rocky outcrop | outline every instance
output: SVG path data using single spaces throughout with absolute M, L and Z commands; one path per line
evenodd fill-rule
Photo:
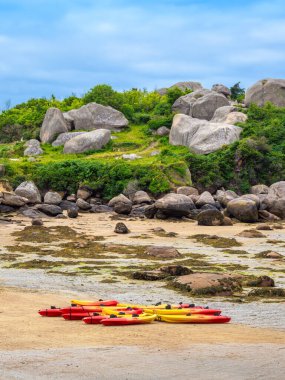
M 61 133 L 68 132 L 68 129 L 64 118 L 62 113 L 59 109 L 55 108 L 49 108 L 46 113 L 40 132 L 40 138 L 43 143 L 50 143 L 54 141 L 57 135 Z
M 84 133 L 80 135 L 74 137 L 65 143 L 63 153 L 71 153 L 76 154 L 85 152 L 91 150 L 99 150 L 104 146 L 110 141 L 111 135 L 110 131 L 105 129 L 100 129 L 90 132 Z
M 146 255 L 158 258 L 161 258 L 168 259 L 180 257 L 181 255 L 175 248 L 169 247 L 148 247 L 145 252 Z
M 259 106 L 263 106 L 266 102 L 270 102 L 279 107 L 285 107 L 285 79 L 274 79 L 268 78 L 270 79 L 264 79 L 259 81 L 252 86 L 246 91 L 245 98 L 245 105 L 248 106 L 253 103 Z
M 222 146 L 227 145 L 239 140 L 240 134 L 242 130 L 241 128 L 233 125 L 209 122 L 205 120 L 201 120 L 180 114 L 174 116 L 169 139 L 171 145 L 180 145 L 185 146 L 195 153 L 200 154 L 206 154 L 211 153 L 221 148 Z
M 162 95 L 166 95 L 169 88 L 171 89 L 174 88 L 178 88 L 183 91 L 189 90 L 194 91 L 202 89 L 203 87 L 201 83 L 192 81 L 188 81 L 184 82 L 180 82 L 176 83 L 170 87 L 168 88 L 162 88 L 155 91 Z
M 173 285 L 179 288 L 190 292 L 194 295 L 216 295 L 225 296 L 232 295 L 234 291 L 241 289 L 241 282 L 242 276 L 227 274 L 203 273 L 195 273 L 187 275 L 178 277 L 173 281 Z
M 15 194 L 17 195 L 25 198 L 28 199 L 28 203 L 36 204 L 41 202 L 41 195 L 36 185 L 31 181 L 24 181 L 26 182 L 22 182 L 15 190 Z
M 58 135 L 55 141 L 53 141 L 52 146 L 61 146 L 65 144 L 66 142 L 79 135 L 81 135 L 85 133 L 86 132 L 66 132 Z
M 196 100 L 194 104 L 193 104 L 191 116 L 195 118 L 206 120 L 208 120 L 208 121 L 212 119 L 216 110 L 220 107 L 226 106 L 230 104 L 229 103 L 227 99 L 223 95 L 216 93 L 211 92 Z
M 122 113 L 109 106 L 105 106 L 93 102 L 83 106 L 81 108 L 64 113 L 64 117 L 72 121 L 75 130 L 86 130 L 90 131 L 99 129 L 118 130 L 122 129 L 128 125 L 128 121 Z
M 166 216 L 171 216 L 176 217 L 187 216 L 190 212 L 192 210 L 196 207 L 195 206 L 193 202 L 188 196 L 181 194 L 170 193 L 155 202 L 154 207 Z
M 191 116 L 192 114 L 192 108 L 194 104 L 197 100 L 201 98 L 205 95 L 211 93 L 211 91 L 206 89 L 200 89 L 202 90 L 193 91 L 195 92 L 180 97 L 175 101 L 172 107 L 172 111 L 178 113 L 189 115 Z
M 258 220 L 258 209 L 255 202 L 253 200 L 240 198 L 236 198 L 228 202 L 226 211 L 230 215 L 242 222 L 251 223 L 257 222 Z
M 229 88 L 222 84 L 214 84 L 212 87 L 212 91 L 214 91 L 223 95 L 227 97 L 230 97 L 231 95 L 231 90 Z

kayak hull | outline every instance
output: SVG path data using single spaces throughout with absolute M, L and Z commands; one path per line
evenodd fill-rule
M 116 318 L 109 318 L 101 320 L 101 322 L 99 322 L 105 326 L 116 326 L 131 325 L 146 324 L 150 323 L 154 321 L 156 317 L 156 315 L 151 315 L 153 316 L 149 316 L 126 318 L 120 318 L 122 317 Z
M 198 314 L 199 315 L 219 315 L 221 314 L 221 310 L 215 309 L 201 309 L 185 308 L 183 309 L 144 309 L 145 312 L 155 313 L 158 315 L 185 315 L 189 314 L 194 315 Z
M 43 309 L 38 311 L 38 312 L 41 316 L 50 317 L 61 317 L 62 315 L 61 309 L 59 308 L 55 308 L 57 309 Z
M 80 300 L 71 300 L 71 304 L 77 305 L 80 306 L 117 306 L 118 302 L 118 301 L 114 300 L 98 301 Z
M 200 315 L 193 315 L 189 316 L 183 315 L 158 315 L 156 319 L 157 320 L 169 323 L 185 323 L 206 324 L 211 324 L 226 323 L 230 322 L 231 318 L 226 316 Z

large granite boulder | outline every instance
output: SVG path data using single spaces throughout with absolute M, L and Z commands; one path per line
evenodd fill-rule
M 49 108 L 46 113 L 40 132 L 40 138 L 43 143 L 50 143 L 54 141 L 58 134 L 66 132 L 68 132 L 67 124 L 66 123 L 62 113 L 59 109 L 55 108 Z
M 62 200 L 62 196 L 59 193 L 51 191 L 49 191 L 45 194 L 44 199 L 44 203 L 54 205 L 58 205 L 60 204 Z
M 1 202 L 3 205 L 15 207 L 19 207 L 23 206 L 28 203 L 28 199 L 24 197 L 11 193 L 9 193 L 3 192 L 3 197 L 1 197 Z
M 214 91 L 223 95 L 227 97 L 230 97 L 231 95 L 231 90 L 229 88 L 222 84 L 214 84 L 212 87 L 212 91 Z
M 223 207 L 227 207 L 227 204 L 232 200 L 239 197 L 234 191 L 228 190 L 226 191 L 218 190 L 216 195 L 216 199 Z
M 241 112 L 236 111 L 236 108 L 233 106 L 225 106 L 218 108 L 215 112 L 212 119 L 211 118 L 211 122 L 219 123 L 223 123 L 235 125 L 237 123 L 239 123 L 246 122 L 248 118 L 247 115 Z
M 181 194 L 170 193 L 155 202 L 154 207 L 165 215 L 167 216 L 171 216 L 178 217 L 187 216 L 191 211 L 191 210 L 195 209 L 195 206 L 191 198 L 185 195 Z
M 211 93 L 211 91 L 206 89 L 200 89 L 202 90 L 197 90 L 193 92 L 180 97 L 175 101 L 172 107 L 172 111 L 175 112 L 184 114 L 192 116 L 192 108 L 194 104 L 197 100 L 201 98 L 205 95 L 209 93 Z
M 110 131 L 106 129 L 97 129 L 97 130 L 85 133 L 74 137 L 65 143 L 63 153 L 68 153 L 72 154 L 82 153 L 86 151 L 93 150 L 99 150 L 104 146 L 110 141 L 111 135 Z
M 26 182 L 22 182 L 15 190 L 15 194 L 22 197 L 27 198 L 29 203 L 35 204 L 41 202 L 41 195 L 36 185 L 31 181 L 24 181 Z
M 199 208 L 200 208 L 205 205 L 209 205 L 216 206 L 216 203 L 212 195 L 207 191 L 206 191 L 202 193 L 199 198 L 196 202 L 195 205 Z
M 264 79 L 259 81 L 252 86 L 246 91 L 245 98 L 245 105 L 248 106 L 253 103 L 259 106 L 263 106 L 266 102 L 270 102 L 279 107 L 285 107 L 285 79 L 275 79 L 270 78 Z
M 183 91 L 189 90 L 194 91 L 202 89 L 203 87 L 201 83 L 192 81 L 188 81 L 184 82 L 180 82 L 176 83 L 170 87 L 170 89 L 174 88 L 178 88 Z M 159 88 L 161 89 L 155 90 L 161 95 L 166 95 L 169 88 Z
M 151 204 L 152 202 L 152 201 L 149 195 L 144 191 L 140 191 L 142 190 L 138 191 L 134 194 L 133 201 L 134 204 Z
M 257 222 L 258 220 L 258 208 L 255 201 L 248 199 L 241 198 L 237 198 L 228 202 L 226 211 L 230 215 L 242 222 L 251 223 Z
M 74 128 L 76 130 L 95 130 L 99 129 L 118 130 L 122 129 L 128 125 L 128 121 L 122 113 L 109 106 L 104 106 L 100 104 L 94 103 L 90 103 L 85 105 L 78 109 L 69 111 L 63 115 L 68 118 L 73 120 Z
M 285 181 L 282 181 L 275 183 L 269 187 L 268 193 L 266 197 L 263 201 L 263 203 L 265 206 L 266 210 L 282 219 L 285 219 Z
M 182 187 L 178 187 L 176 192 L 178 193 L 176 194 L 183 194 L 187 196 L 193 195 L 197 195 L 198 197 L 199 193 L 198 190 L 196 188 L 189 186 L 180 186 Z
M 195 118 L 206 120 L 211 120 L 213 117 L 216 110 L 220 107 L 229 105 L 229 102 L 225 96 L 221 94 L 219 94 L 215 92 L 211 92 L 207 94 L 196 100 L 192 107 L 192 111 L 191 116 Z
M 38 204 L 36 207 L 38 210 L 45 214 L 49 216 L 56 216 L 62 214 L 62 210 L 59 206 L 51 204 L 46 204 L 42 203 L 44 204 Z
M 157 129 L 156 134 L 156 135 L 161 136 L 168 136 L 170 132 L 170 129 L 165 126 L 161 126 L 161 127 Z
M 66 132 L 58 135 L 55 141 L 53 141 L 52 146 L 61 146 L 65 144 L 66 142 L 75 137 L 79 135 L 81 135 L 86 132 Z
M 109 201 L 108 206 L 113 208 L 116 213 L 120 214 L 129 215 L 132 209 L 132 203 L 125 195 L 121 194 L 113 198 Z
M 201 120 L 182 114 L 178 114 L 174 116 L 169 139 L 171 145 L 180 145 L 185 146 L 195 153 L 200 154 L 207 154 L 215 151 L 221 148 L 222 146 L 227 145 L 239 140 L 239 137 L 242 130 L 240 127 L 222 123 L 213 123 L 206 120 Z

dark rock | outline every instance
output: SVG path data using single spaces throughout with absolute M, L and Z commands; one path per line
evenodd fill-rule
M 193 273 L 193 271 L 187 267 L 179 265 L 168 265 L 170 266 L 165 266 L 160 268 L 160 272 L 161 271 L 170 275 L 171 276 L 181 276 L 191 274 Z
M 89 203 L 80 198 L 78 200 L 77 198 L 76 204 L 79 208 L 80 210 L 87 211 L 91 209 L 92 207 Z
M 157 208 L 153 205 L 151 205 L 146 207 L 144 213 L 145 217 L 149 219 L 153 219 L 157 211 Z
M 92 213 L 109 213 L 113 212 L 113 209 L 112 208 L 105 205 L 92 205 L 92 207 L 90 211 Z
M 73 209 L 77 210 L 80 208 L 73 202 L 71 202 L 67 200 L 63 200 L 59 205 L 59 206 L 62 210 L 66 210 Z
M 11 206 L 0 204 L 0 213 L 10 213 L 15 211 L 15 208 Z
M 126 234 L 130 232 L 126 225 L 124 223 L 120 222 L 116 224 L 114 232 L 120 234 Z
M 200 211 L 211 210 L 217 210 L 217 207 L 211 204 L 204 204 L 200 209 Z
M 109 207 L 113 207 L 114 211 L 119 214 L 127 215 L 130 214 L 130 213 L 132 209 L 132 203 L 127 197 L 122 194 L 120 194 L 120 195 L 113 198 L 112 198 L 108 204 Z
M 223 215 L 220 211 L 211 209 L 200 212 L 199 215 L 197 217 L 198 225 L 209 226 L 219 226 L 223 225 L 224 220 L 224 216 Z
M 279 221 L 280 219 L 279 217 L 265 210 L 260 210 L 258 211 L 259 219 L 261 220 L 273 222 L 274 221 Z
M 46 204 L 43 203 L 36 206 L 37 209 L 47 215 L 52 216 L 56 216 L 63 213 L 60 207 L 56 205 Z
M 275 285 L 274 280 L 268 276 L 261 276 L 253 280 L 251 280 L 247 282 L 247 286 L 258 287 L 274 287 Z
M 38 210 L 34 208 L 26 207 L 28 206 L 24 206 L 19 209 L 20 214 L 24 215 L 26 217 L 34 219 L 34 218 L 39 219 L 45 217 L 46 217 L 46 215 Z
M 43 226 L 43 221 L 41 219 L 35 218 L 31 221 L 31 224 L 34 226 Z
M 165 279 L 167 276 L 168 278 L 168 274 L 163 272 L 159 270 L 152 270 L 154 271 L 150 271 L 134 272 L 132 275 L 133 278 L 138 280 L 153 281 L 157 281 Z
M 223 226 L 233 226 L 233 222 L 232 221 L 229 217 L 225 216 L 224 215 Z
M 256 230 L 266 230 L 264 231 L 268 230 L 269 231 L 273 229 L 273 228 L 268 225 L 264 224 L 265 225 L 260 225 L 256 227 Z
M 71 209 L 67 209 L 67 214 L 69 218 L 77 218 L 78 216 L 78 209 L 74 208 L 69 208 Z
M 144 191 L 137 191 L 134 195 L 133 200 L 133 204 L 151 204 L 152 202 L 152 201 L 149 195 Z
M 77 194 L 77 198 L 80 198 L 86 201 L 86 200 L 92 196 L 93 192 L 94 191 L 90 188 L 86 186 L 82 186 L 78 189 Z

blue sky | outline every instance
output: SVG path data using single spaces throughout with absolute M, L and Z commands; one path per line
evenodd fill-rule
M 4 108 L 9 99 L 13 104 L 35 97 L 55 95 L 60 99 L 73 93 L 81 95 L 96 84 L 107 83 L 120 90 L 136 87 L 151 89 L 168 86 L 178 81 L 187 80 L 200 81 L 206 88 L 217 82 L 231 85 L 240 80 L 245 88 L 257 80 L 267 77 L 285 78 L 285 11 L 284 0 L 247 1 L 241 0 L 233 2 L 220 0 L 209 1 L 159 0 L 132 1 L 128 0 L 0 0 L 0 109 Z

